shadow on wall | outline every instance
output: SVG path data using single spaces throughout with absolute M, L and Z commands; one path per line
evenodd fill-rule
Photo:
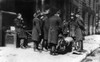
M 5 26 L 9 27 L 10 26 L 14 26 L 14 19 L 18 16 L 5 13 L 2 13 L 2 25 Z

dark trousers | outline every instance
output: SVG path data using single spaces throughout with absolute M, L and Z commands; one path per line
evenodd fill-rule
M 17 38 L 16 47 L 19 48 L 20 46 L 20 39 L 17 34 Z
M 42 44 L 42 48 L 45 47 L 43 48 L 48 49 L 48 44 L 47 40 L 44 39 Z
M 23 39 L 24 40 L 23 45 L 25 47 L 27 47 L 28 43 L 26 38 L 20 38 L 20 40 Z
M 38 47 L 39 45 L 39 41 L 33 40 L 34 44 L 34 50 L 36 49 L 40 49 Z
M 28 44 L 27 39 L 25 38 L 21 38 L 17 36 L 17 44 L 16 42 L 17 46 L 15 47 L 19 48 L 21 45 L 21 39 L 25 40 L 24 41 L 22 45 L 22 46 L 26 47 Z
M 80 50 L 83 50 L 83 42 L 82 39 L 79 43 Z
M 28 46 L 28 42 L 26 38 L 24 39 L 25 43 L 24 41 L 24 47 L 27 47 Z
M 50 43 L 49 46 L 50 50 L 50 54 L 55 53 L 56 53 L 56 44 Z

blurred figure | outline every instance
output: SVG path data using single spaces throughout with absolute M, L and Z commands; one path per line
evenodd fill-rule
M 50 16 L 49 21 L 49 25 L 50 23 L 48 36 L 48 41 L 50 49 L 50 54 L 52 55 L 56 55 L 56 46 L 58 43 L 58 38 L 60 27 L 61 29 L 62 21 L 60 17 L 59 18 L 60 14 L 56 11 L 58 10 L 55 8 L 51 8 L 49 18 Z
M 23 19 L 21 14 L 19 12 L 17 15 L 17 18 L 14 20 L 16 29 L 22 26 L 21 22 Z
M 77 52 L 82 52 L 83 50 L 83 42 L 84 38 L 82 30 L 83 31 L 85 31 L 84 23 L 82 17 L 78 14 L 76 14 L 76 19 L 75 23 L 76 21 L 75 32 L 75 44 L 76 48 L 75 46 Z
M 32 35 L 32 39 L 34 43 L 34 51 L 39 50 L 38 45 L 39 47 L 41 33 L 40 24 L 40 20 L 37 15 L 36 15 L 34 19 L 33 18 L 33 22 Z
M 25 31 L 23 27 L 21 28 L 19 28 L 18 37 L 19 37 L 20 45 L 21 48 L 27 48 L 27 36 Z
M 22 19 L 23 21 L 21 14 L 19 13 L 18 12 L 17 17 L 14 21 L 17 34 L 17 44 L 16 42 L 17 46 L 15 47 L 20 47 L 20 42 L 18 34 L 20 30 L 21 24 Z
M 43 25 L 43 39 L 44 39 L 42 44 L 44 44 L 41 46 L 44 46 L 42 47 L 46 49 L 44 50 L 48 50 L 48 37 L 49 25 L 48 16 L 47 16 L 49 12 L 49 10 L 47 10 L 44 12 Z
M 75 20 L 71 20 L 71 22 L 69 22 L 70 32 L 70 36 L 74 38 L 75 38 L 75 27 L 76 25 Z
M 17 43 L 17 47 L 26 48 L 27 46 L 27 36 L 25 32 L 25 28 L 24 30 L 25 27 L 23 19 L 21 14 L 19 12 L 18 15 L 16 19 L 14 20 L 16 29 L 17 35 L 17 41 L 18 39 Z M 22 40 L 23 40 L 23 41 L 22 42 Z
M 68 37 L 70 33 L 69 32 L 69 23 L 68 25 L 69 21 L 68 23 L 65 19 L 63 22 L 62 32 L 63 36 L 67 37 L 67 35 Z

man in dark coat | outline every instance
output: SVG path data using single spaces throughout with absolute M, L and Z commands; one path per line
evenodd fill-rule
M 33 19 L 33 23 L 32 34 L 32 39 L 34 43 L 34 51 L 37 50 L 39 50 L 38 47 L 40 40 L 39 41 L 41 33 L 40 24 L 40 19 L 37 18 L 37 16 Z
M 43 23 L 44 21 L 43 26 L 43 40 L 44 38 L 43 43 L 43 48 L 44 46 L 47 51 L 48 47 L 48 36 L 49 26 L 48 17 L 45 15 L 43 19 Z
M 49 27 L 48 16 L 47 16 L 49 12 L 49 9 L 48 9 L 46 10 L 44 11 L 46 12 L 41 12 L 40 15 L 39 19 L 41 19 L 40 25 L 41 29 L 41 34 L 40 39 L 41 37 L 40 41 L 41 39 L 41 47 L 43 48 L 40 48 L 47 51 L 48 49 L 48 33 Z
M 50 10 L 48 9 L 44 12 L 43 23 L 43 35 L 44 33 L 43 37 L 44 41 L 43 42 L 43 48 L 44 46 L 47 51 L 48 49 L 48 37 L 49 25 L 48 16 L 47 16 Z
M 75 35 L 76 41 L 75 39 L 76 44 L 77 45 L 75 45 L 78 52 L 81 52 L 83 49 L 83 38 L 84 40 L 83 32 L 81 32 L 85 30 L 84 25 L 84 23 L 82 17 L 78 14 L 75 16 L 77 17 L 75 23 L 76 21 L 75 31 Z
M 53 54 L 55 54 L 56 46 L 58 42 L 59 29 L 61 28 L 62 22 L 61 17 L 60 19 L 59 14 L 56 14 L 52 15 L 49 19 L 50 27 L 49 28 L 48 41 L 49 45 L 51 49 L 50 53 Z
M 22 16 L 19 12 L 18 15 L 16 19 L 14 21 L 17 34 L 17 44 L 16 42 L 17 46 L 15 47 L 20 47 L 20 38 L 22 37 L 19 37 L 24 35 L 20 35 L 22 31 L 21 32 L 22 26 L 21 21 L 23 20 Z

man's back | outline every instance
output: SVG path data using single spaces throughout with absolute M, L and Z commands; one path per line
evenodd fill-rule
M 49 18 L 50 26 L 51 27 L 56 27 L 60 25 L 61 25 L 61 18 L 58 16 L 53 16 Z

